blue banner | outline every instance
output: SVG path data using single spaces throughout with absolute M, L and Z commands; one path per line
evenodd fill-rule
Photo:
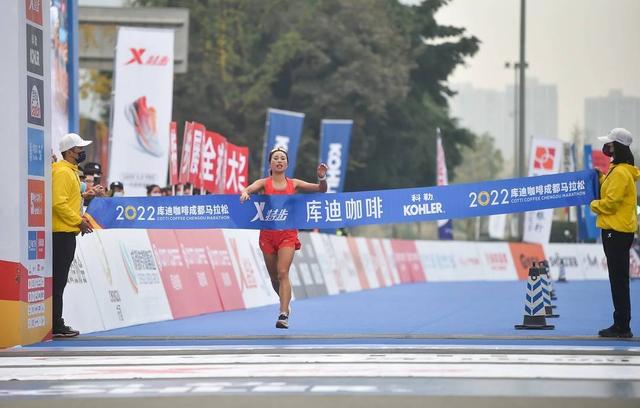
M 352 227 L 360 225 L 404 223 L 452 218 L 461 218 L 574 206 L 587 204 L 594 199 L 597 186 L 596 174 L 593 170 L 543 176 L 434 187 L 329 194 L 277 195 L 272 196 L 254 195 L 248 202 L 240 203 L 238 195 L 208 195 L 194 196 L 93 198 L 87 212 L 101 228 L 179 229 L 204 229 L 227 228 L 254 229 L 303 229 Z
M 323 119 L 321 123 L 320 148 L 320 163 L 326 163 L 328 168 L 327 175 L 327 192 L 331 193 L 342 192 L 344 188 L 345 179 L 347 168 L 349 153 L 350 138 L 353 124 L 353 120 L 339 120 Z
M 599 232 L 596 226 L 596 215 L 591 212 L 588 202 L 586 205 L 578 206 L 578 225 L 579 239 L 580 241 L 597 240 Z M 583 154 L 584 170 L 590 170 L 594 168 L 593 164 L 592 147 L 590 144 L 585 144 Z M 597 198 L 599 195 L 599 185 L 596 194 Z
M 296 162 L 297 152 L 299 146 L 303 123 L 305 114 L 301 113 L 274 109 L 269 108 L 267 113 L 266 130 L 266 135 L 263 154 L 263 177 L 269 176 L 269 166 L 268 157 L 271 150 L 275 147 L 283 147 L 287 150 L 289 163 L 286 173 L 287 177 L 292 178 L 294 174 Z

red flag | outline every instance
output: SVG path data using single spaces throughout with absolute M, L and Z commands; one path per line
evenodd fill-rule
M 247 186 L 248 170 L 248 159 L 249 151 L 248 147 L 240 147 L 227 142 L 226 149 L 226 164 L 224 190 L 224 194 L 238 194 Z
M 185 122 L 183 139 L 182 153 L 181 158 L 180 164 L 181 163 L 179 175 L 179 183 L 183 184 L 188 182 L 189 171 L 191 160 L 192 131 L 193 130 L 192 123 L 187 121 Z
M 202 142 L 206 129 L 202 124 L 194 122 L 193 125 L 191 149 L 191 162 L 189 168 L 189 172 L 188 181 L 194 186 L 201 189 L 200 167 Z
M 170 179 L 170 184 L 174 185 L 178 184 L 179 174 L 178 162 L 177 151 L 177 123 L 173 120 L 170 124 L 170 165 L 169 169 Z
M 224 162 L 224 155 L 226 142 L 226 138 L 219 134 L 211 131 L 206 131 L 203 139 L 201 151 L 201 160 L 200 173 L 203 189 L 208 192 L 217 193 L 221 192 L 220 186 L 223 173 L 221 170 Z M 221 149 L 219 147 L 223 145 Z

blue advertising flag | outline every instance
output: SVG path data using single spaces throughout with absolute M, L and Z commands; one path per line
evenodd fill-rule
M 328 168 L 327 175 L 327 193 L 343 192 L 344 188 L 349 152 L 350 138 L 353 124 L 353 120 L 343 120 L 323 119 L 321 123 L 320 150 L 320 163 L 326 163 Z
M 288 195 L 253 195 L 249 201 L 240 204 L 239 195 L 203 195 L 195 196 L 94 198 L 86 212 L 98 226 L 104 228 L 181 229 L 239 228 L 244 229 L 330 229 L 363 225 L 403 223 L 474 217 L 589 204 L 595 197 L 598 182 L 594 171 L 582 171 L 541 176 L 432 187 L 326 194 L 321 193 Z
M 292 178 L 295 170 L 297 151 L 299 146 L 305 114 L 301 113 L 269 108 L 267 113 L 266 130 L 266 135 L 263 156 L 263 177 L 269 176 L 269 168 L 268 157 L 271 150 L 275 147 L 282 147 L 287 150 L 289 163 L 286 173 L 287 177 Z
M 579 238 L 581 241 L 590 240 L 596 240 L 598 237 L 598 230 L 596 226 L 596 216 L 591 211 L 588 203 L 579 207 Z M 594 168 L 593 164 L 592 147 L 590 144 L 585 144 L 583 158 L 585 170 L 590 170 Z M 596 199 L 599 195 L 599 186 L 596 192 Z
M 437 186 L 444 186 L 448 185 L 448 175 L 446 165 L 446 161 L 444 149 L 442 143 L 441 133 L 440 128 L 437 128 L 436 152 L 437 159 L 436 164 Z M 438 236 L 440 240 L 453 240 L 453 224 L 451 219 L 438 220 Z

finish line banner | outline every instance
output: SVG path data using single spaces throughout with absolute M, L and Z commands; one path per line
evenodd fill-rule
M 240 203 L 238 195 L 209 195 L 195 196 L 94 198 L 87 212 L 101 228 L 176 229 L 299 229 L 336 228 L 375 224 L 387 224 L 417 222 L 453 218 L 462 218 L 575 206 L 589 203 L 596 197 L 597 181 L 596 172 L 589 170 L 542 176 L 433 187 L 329 194 L 306 194 L 286 196 L 278 195 L 274 196 L 254 195 L 248 202 Z

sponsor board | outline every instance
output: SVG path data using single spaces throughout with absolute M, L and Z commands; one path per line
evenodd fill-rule
M 31 128 L 27 128 L 27 152 L 28 174 L 31 176 L 35 176 L 44 177 L 44 165 L 45 161 L 44 148 L 44 133 L 42 130 Z
M 63 301 L 64 308 L 63 313 L 66 323 L 83 334 L 105 330 L 106 328 L 103 322 L 103 317 L 98 303 L 97 298 L 94 294 L 94 288 L 96 284 L 92 283 L 93 274 L 102 272 L 94 268 L 90 270 L 89 266 L 85 260 L 86 256 L 94 257 L 98 254 L 91 252 L 85 255 L 86 245 L 81 244 L 87 240 L 83 237 L 77 239 L 78 244 L 76 247 L 75 255 L 69 270 L 67 285 L 64 292 Z
M 24 0 L 27 20 L 28 20 L 39 25 L 43 24 L 43 6 L 44 0 Z
M 44 126 L 45 109 L 44 98 L 44 84 L 43 80 L 27 76 L 27 93 L 26 97 L 27 105 L 27 121 L 32 124 L 42 126 Z
M 350 237 L 346 237 L 347 244 L 351 253 L 352 260 L 356 270 L 360 284 L 361 289 L 364 290 L 371 288 L 375 283 L 370 283 L 365 270 L 365 266 L 363 262 L 363 258 L 360 253 L 355 237 Z
M 456 242 L 454 246 L 450 242 L 416 241 L 416 247 L 423 267 L 427 274 L 429 281 L 481 280 L 484 273 L 484 265 L 483 260 L 477 250 L 476 244 L 469 242 Z
M 165 320 L 172 317 L 159 269 L 148 236 L 144 230 L 129 231 L 121 230 L 114 230 L 109 234 L 99 231 L 103 236 L 103 243 L 112 270 L 119 269 L 125 273 L 130 290 L 124 292 L 125 296 L 134 296 L 136 307 L 135 319 L 139 322 Z
M 262 306 L 279 303 L 279 299 L 274 290 L 267 272 L 263 270 L 264 266 L 263 263 L 258 265 L 254 256 L 252 256 L 253 250 L 252 245 L 258 246 L 258 231 L 250 230 L 224 230 L 223 233 L 230 255 L 232 265 L 239 283 L 245 307 L 249 308 Z
M 193 230 L 186 234 L 182 234 L 181 231 L 176 231 L 178 238 L 181 242 L 185 240 L 184 236 L 188 235 L 188 240 L 192 241 L 192 245 L 199 243 L 206 251 L 215 281 L 218 294 L 224 310 L 236 310 L 245 308 L 237 277 L 233 268 L 231 260 L 231 256 L 226 245 L 222 230 Z
M 347 237 L 331 235 L 330 238 L 334 251 L 333 255 L 337 262 L 343 281 L 345 290 L 348 292 L 358 291 L 362 290 L 360 275 L 358 273 L 352 256 L 352 252 L 348 244 Z
M 45 182 L 41 180 L 28 179 L 27 193 L 28 195 L 27 199 L 28 209 L 28 227 L 45 227 Z
M 220 292 L 217 287 L 207 250 L 201 239 L 206 231 L 180 230 L 176 230 L 175 232 L 185 265 L 191 276 L 195 276 L 197 284 L 201 290 L 206 291 L 209 295 L 207 299 L 207 306 L 211 311 L 216 312 L 222 311 L 223 307 L 220 298 Z
M 564 266 L 567 280 L 596 279 L 608 279 L 608 274 L 606 258 L 601 244 L 571 244 L 553 243 L 544 245 L 544 250 L 546 257 L 550 265 L 550 272 L 553 279 L 557 279 L 559 275 L 561 261 Z
M 34 27 L 34 26 L 27 24 L 26 29 L 26 44 L 27 52 L 26 59 L 28 72 L 39 75 L 43 75 L 43 33 L 42 29 Z
M 322 233 L 314 233 L 309 235 L 311 242 L 319 260 L 320 269 L 323 276 L 328 295 L 333 295 L 346 292 L 346 288 L 341 267 L 342 265 L 336 257 L 331 238 L 331 235 Z
M 391 247 L 394 255 L 394 259 L 400 279 L 401 283 L 421 282 L 427 280 L 427 275 L 429 271 L 425 271 L 420 261 L 420 260 L 415 241 L 393 239 L 395 240 L 391 240 Z
M 28 231 L 28 260 L 40 260 L 45 259 L 45 249 L 46 245 L 45 240 L 45 231 Z
M 375 272 L 375 274 L 381 287 L 389 286 L 393 285 L 393 283 L 390 268 L 390 264 L 385 257 L 384 250 L 380 239 L 366 239 L 367 246 L 371 258 L 371 262 Z
M 395 285 L 403 283 L 401 282 L 397 266 L 394 260 L 394 254 L 392 246 L 390 239 L 381 239 L 380 242 L 383 251 L 382 253 L 384 256 L 385 264 L 390 275 L 392 284 Z
M 301 232 L 299 235 L 299 239 L 301 243 L 301 249 L 297 251 L 293 261 L 298 267 L 298 271 L 304 271 L 305 277 L 309 277 L 304 282 L 307 295 L 310 297 L 319 296 L 326 296 L 328 293 L 322 271 L 320 265 L 320 258 L 314 247 L 310 237 L 311 233 Z
M 376 262 L 378 258 L 374 259 L 374 255 L 371 251 L 370 245 L 367 238 L 361 237 L 354 237 L 355 245 L 356 249 L 360 256 L 366 278 L 369 284 L 369 288 L 377 288 L 386 286 L 385 285 L 384 277 L 380 274 L 379 266 Z
M 511 251 L 508 243 L 477 243 L 478 252 L 483 259 L 485 270 L 484 279 L 489 280 L 517 280 L 518 276 Z
M 195 274 L 188 268 L 174 230 L 148 230 L 147 232 L 159 271 L 171 312 L 174 318 L 192 316 L 216 311 L 216 302 L 211 300 L 218 296 L 214 287 L 203 285 L 202 277 Z
M 518 275 L 518 279 L 527 281 L 529 270 L 532 266 L 545 259 L 544 251 L 542 245 L 537 244 L 517 243 L 509 243 L 509 245 L 513 260 Z

